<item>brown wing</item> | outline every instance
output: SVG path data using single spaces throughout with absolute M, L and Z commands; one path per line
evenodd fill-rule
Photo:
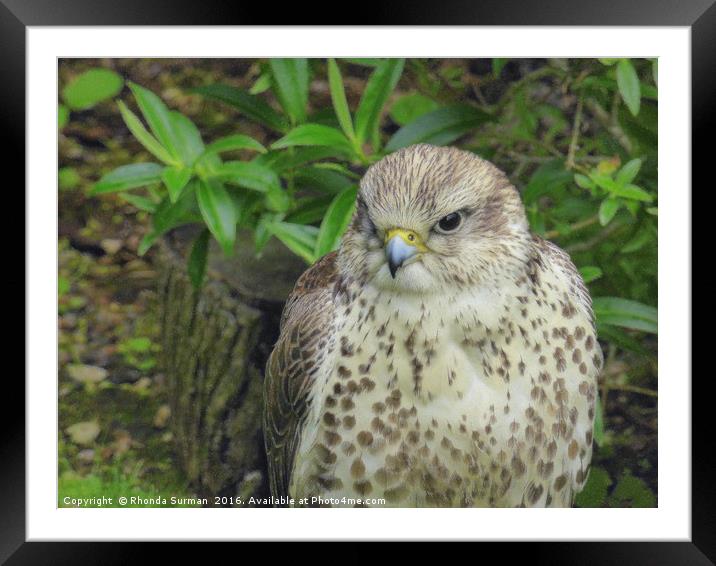
M 274 496 L 287 496 L 288 492 L 296 451 L 311 399 L 310 392 L 323 361 L 331 349 L 334 317 L 333 289 L 337 276 L 335 263 L 336 253 L 330 253 L 301 275 L 286 303 L 282 315 L 280 336 L 267 363 L 264 391 L 264 433 L 271 491 Z
M 555 244 L 534 235 L 534 242 L 539 252 L 544 255 L 544 259 L 551 265 L 560 270 L 568 282 L 570 293 L 584 313 L 589 319 L 593 326 L 595 324 L 591 297 L 581 275 L 573 263 L 568 253 Z

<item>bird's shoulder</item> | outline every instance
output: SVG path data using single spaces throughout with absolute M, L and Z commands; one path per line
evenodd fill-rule
M 282 315 L 280 335 L 267 363 L 264 387 L 264 432 L 272 493 L 276 496 L 287 495 L 294 461 L 304 422 L 309 409 L 312 388 L 331 347 L 334 321 L 333 289 L 339 279 L 335 252 L 325 256 L 310 268 L 298 279 L 292 292 L 287 299 Z
M 539 282 L 540 272 L 546 270 L 550 270 L 558 280 L 563 283 L 571 299 L 575 301 L 582 312 L 588 319 L 592 326 L 594 326 L 594 316 L 591 297 L 582 277 L 568 253 L 554 243 L 534 234 L 532 240 L 532 255 L 530 259 L 530 276 L 535 282 Z
M 333 288 L 338 280 L 337 257 L 337 252 L 331 252 L 323 257 L 301 275 L 296 282 L 292 291 L 289 295 L 284 306 L 281 319 L 281 330 L 285 326 L 299 306 L 309 306 L 312 301 L 319 300 L 328 294 L 332 293 Z

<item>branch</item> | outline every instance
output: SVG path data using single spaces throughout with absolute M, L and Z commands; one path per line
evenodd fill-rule
M 581 123 L 583 107 L 583 100 L 580 96 L 578 100 L 572 132 L 572 135 L 568 151 L 568 153 L 565 165 L 566 169 L 572 169 L 575 165 L 575 154 L 581 127 Z
M 621 223 L 614 221 L 609 224 L 602 230 L 593 237 L 588 240 L 583 242 L 579 242 L 565 248 L 566 252 L 571 253 L 589 250 L 593 247 L 609 237 L 615 231 L 623 226 Z
M 632 146 L 631 142 L 616 120 L 611 118 L 613 117 L 593 99 L 589 99 L 585 102 L 588 108 L 599 122 L 601 123 L 625 150 L 630 154 L 632 150 Z
M 552 230 L 545 233 L 543 237 L 546 239 L 553 239 L 563 235 L 570 234 L 575 231 L 591 226 L 596 223 L 597 223 L 599 219 L 598 215 L 596 215 L 575 223 L 569 226 L 567 231 Z

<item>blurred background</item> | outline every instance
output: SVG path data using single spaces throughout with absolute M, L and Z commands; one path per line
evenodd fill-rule
M 281 304 L 301 271 L 336 246 L 352 214 L 357 184 L 367 166 L 393 150 L 419 142 L 458 146 L 496 163 L 520 190 L 533 231 L 555 242 L 569 252 L 591 290 L 606 364 L 601 378 L 593 463 L 587 487 L 575 504 L 587 507 L 648 507 L 657 505 L 657 149 L 658 61 L 637 59 L 491 59 L 273 59 L 144 59 L 60 60 L 58 102 L 59 186 L 59 506 L 66 506 L 66 497 L 140 496 L 144 506 L 174 506 L 169 497 L 205 497 L 208 505 L 236 505 L 235 497 L 267 496 L 260 426 L 260 393 L 263 364 L 277 333 Z

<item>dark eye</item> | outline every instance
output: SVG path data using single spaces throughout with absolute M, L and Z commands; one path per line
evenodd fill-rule
M 463 213 L 459 211 L 448 214 L 448 215 L 439 220 L 435 227 L 436 231 L 443 233 L 450 233 L 456 231 L 462 223 L 463 217 Z

